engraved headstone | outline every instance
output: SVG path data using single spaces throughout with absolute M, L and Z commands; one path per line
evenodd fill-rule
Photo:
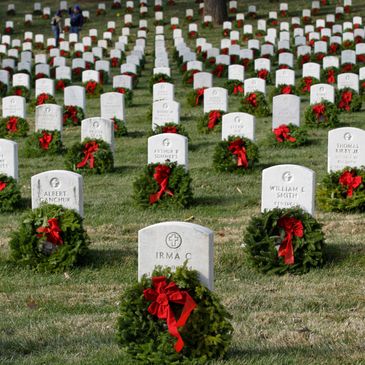
M 16 142 L 5 139 L 0 139 L 0 173 L 9 176 L 13 177 L 14 179 L 18 179 L 18 145 Z

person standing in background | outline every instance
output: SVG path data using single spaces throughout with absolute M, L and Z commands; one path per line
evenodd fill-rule
M 60 46 L 59 45 L 59 42 L 60 34 L 62 31 L 62 14 L 60 10 L 58 10 L 51 20 L 52 31 L 54 35 L 56 42 L 56 47 Z
M 75 33 L 79 35 L 79 33 L 82 27 L 83 23 L 83 17 L 81 9 L 79 5 L 75 5 L 73 9 L 69 8 L 69 13 L 71 20 L 71 26 L 70 33 Z

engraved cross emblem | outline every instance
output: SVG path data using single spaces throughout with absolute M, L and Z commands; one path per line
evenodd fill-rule
M 172 232 L 167 235 L 165 240 L 168 247 L 174 249 L 176 249 L 180 247 L 182 243 L 182 239 L 180 235 L 179 234 L 175 232 Z

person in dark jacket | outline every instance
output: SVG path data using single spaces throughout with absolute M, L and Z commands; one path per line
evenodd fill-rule
M 59 42 L 60 34 L 62 31 L 62 14 L 60 10 L 58 10 L 51 20 L 52 31 L 53 31 L 56 42 L 56 47 L 60 46 L 59 45 Z
M 83 24 L 83 17 L 81 9 L 79 5 L 76 5 L 73 9 L 73 11 L 70 7 L 69 12 L 69 14 L 71 18 L 71 26 L 70 33 L 75 33 L 79 34 Z

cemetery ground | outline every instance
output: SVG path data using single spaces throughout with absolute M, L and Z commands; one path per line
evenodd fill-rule
M 203 107 L 190 108 L 186 101 L 186 95 L 190 89 L 182 84 L 182 77 L 172 56 L 172 32 L 167 24 L 165 31 L 175 87 L 175 99 L 181 103 L 181 121 L 189 133 L 189 163 L 195 199 L 194 205 L 187 209 L 139 209 L 132 201 L 132 184 L 147 162 L 147 136 L 152 124 L 147 113 L 153 101 L 147 86 L 152 75 L 154 31 L 151 18 L 153 11 L 150 6 L 145 69 L 134 92 L 133 106 L 127 108 L 126 117 L 129 136 L 116 139 L 115 171 L 104 175 L 84 176 L 85 225 L 92 242 L 89 261 L 81 268 L 59 274 L 39 274 L 8 264 L 9 234 L 15 230 L 24 211 L 0 215 L 0 364 L 99 364 L 129 364 L 115 339 L 115 327 L 119 301 L 124 289 L 137 279 L 137 233 L 139 229 L 158 222 L 176 220 L 193 222 L 211 228 L 215 234 L 215 289 L 232 315 L 234 330 L 233 343 L 226 358 L 213 364 L 365 364 L 365 282 L 365 229 L 363 214 L 349 215 L 317 212 L 316 217 L 322 224 L 327 239 L 325 268 L 300 276 L 273 276 L 261 274 L 248 266 L 242 249 L 243 233 L 251 217 L 260 212 L 261 170 L 274 164 L 291 163 L 305 166 L 317 172 L 317 185 L 326 173 L 327 155 L 327 130 L 310 130 L 312 145 L 295 149 L 276 149 L 261 145 L 271 127 L 271 117 L 256 120 L 256 136 L 260 149 L 260 161 L 253 172 L 243 176 L 217 173 L 212 166 L 213 149 L 220 139 L 219 132 L 206 135 L 198 133 L 196 126 Z M 64 157 L 27 159 L 23 156 L 24 140 L 19 140 L 19 165 L 20 183 L 25 207 L 30 208 L 30 179 L 32 175 L 52 169 L 64 169 Z M 91 26 L 104 32 L 108 20 L 115 20 L 120 34 L 123 12 L 110 9 L 111 1 L 107 2 L 107 16 L 95 17 L 97 1 L 78 1 L 83 8 L 90 10 L 91 20 L 84 25 L 83 36 Z M 197 19 L 197 4 L 177 1 L 177 5 L 163 9 L 166 22 L 172 16 L 179 16 L 185 36 L 187 29 L 184 18 L 186 7 L 193 7 Z M 16 0 L 15 35 L 22 38 L 24 14 L 32 10 L 32 3 Z M 340 116 L 343 125 L 365 129 L 365 113 L 361 112 Z M 63 140 L 67 147 L 80 140 L 80 127 L 64 129 Z M 34 18 L 30 31 L 51 36 L 49 21 Z M 218 47 L 222 28 L 217 26 L 212 30 L 199 29 L 199 33 Z M 99 100 L 88 100 L 86 117 L 99 116 Z M 266 14 L 270 8 L 278 8 L 278 3 L 251 1 L 257 4 L 260 14 Z M 307 1 L 289 2 L 291 16 L 301 11 Z M 365 15 L 365 4 L 354 0 L 353 15 Z M 239 98 L 230 97 L 228 111 L 239 111 Z M 54 8 L 55 1 L 42 1 L 42 5 Z M 0 1 L 1 13 L 3 18 L 7 2 Z M 223 86 L 224 80 L 214 78 L 214 86 Z M 34 127 L 34 113 L 28 112 L 28 120 Z M 131 43 L 135 39 L 137 28 L 132 28 Z M 59 93 L 56 98 L 60 106 L 64 101 Z M 308 104 L 307 98 L 302 105 L 302 113 Z M 109 83 L 103 91 L 112 91 Z

